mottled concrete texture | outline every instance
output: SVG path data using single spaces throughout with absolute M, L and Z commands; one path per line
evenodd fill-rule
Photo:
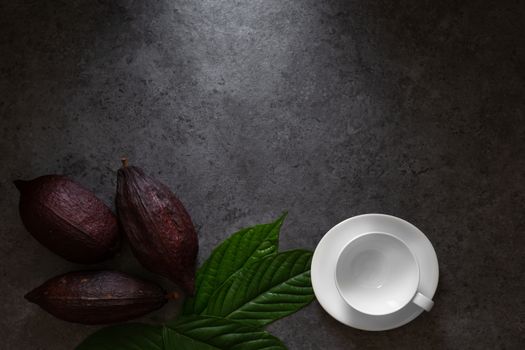
M 125 155 L 171 186 L 186 204 L 199 229 L 202 261 L 216 244 L 240 227 L 270 220 L 286 210 L 290 211 L 282 235 L 282 248 L 302 247 L 312 249 L 331 226 L 353 215 L 370 212 L 388 213 L 407 219 L 427 234 L 437 250 L 441 275 L 434 310 L 398 330 L 376 333 L 359 331 L 340 325 L 315 304 L 269 327 L 292 349 L 522 349 L 525 342 L 525 191 L 525 7 L 523 1 L 493 2 L 431 1 L 255 0 L 217 1 L 50 0 L 46 1 L 3 1 L 0 7 L 0 146 L 1 150 L 0 243 L 1 260 L 0 349 L 68 350 L 96 328 L 60 322 L 23 299 L 24 293 L 53 275 L 80 267 L 68 263 L 45 250 L 24 230 L 17 213 L 18 195 L 11 180 L 64 172 L 93 190 L 109 204 L 113 201 L 119 157 Z M 113 261 L 102 265 L 143 274 L 126 249 Z M 157 321 L 173 313 L 173 307 L 144 318 Z

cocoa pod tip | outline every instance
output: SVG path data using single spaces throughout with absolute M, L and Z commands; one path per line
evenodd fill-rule
M 24 298 L 28 301 L 34 303 L 35 303 L 38 301 L 40 293 L 38 292 L 37 288 L 29 292 L 24 295 Z
M 25 186 L 28 182 L 28 181 L 17 179 L 19 180 L 14 180 L 13 182 L 16 188 L 20 191 L 22 191 Z

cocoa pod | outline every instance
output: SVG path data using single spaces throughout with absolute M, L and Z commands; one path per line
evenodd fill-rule
M 141 264 L 151 271 L 164 276 L 176 283 L 191 296 L 194 291 L 194 285 L 196 261 L 198 250 L 198 238 L 191 219 L 183 205 L 170 189 L 160 182 L 146 175 L 139 167 L 127 166 L 127 160 L 123 160 L 124 166 L 118 171 L 116 205 L 119 218 L 124 232 L 128 238 L 134 254 Z
M 164 290 L 154 283 L 138 279 L 123 273 L 115 271 L 80 271 L 68 273 L 52 278 L 39 287 L 26 294 L 25 299 L 38 305 L 46 311 L 58 318 L 66 321 L 85 324 L 102 324 L 126 321 L 146 314 L 163 306 L 167 300 Z
M 55 253 L 70 261 L 78 263 L 94 263 L 99 262 L 111 256 L 117 250 L 119 241 L 119 231 L 117 218 L 110 209 L 90 191 L 65 176 L 57 175 L 45 175 L 30 181 L 18 180 L 14 182 L 21 194 L 19 208 L 21 218 L 27 230 L 43 245 Z

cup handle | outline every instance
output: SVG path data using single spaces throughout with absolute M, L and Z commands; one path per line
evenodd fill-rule
M 417 292 L 415 296 L 411 301 L 428 312 L 431 310 L 434 304 L 434 302 L 430 299 L 419 292 Z

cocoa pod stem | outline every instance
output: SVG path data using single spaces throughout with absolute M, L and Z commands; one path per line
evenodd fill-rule
M 180 294 L 178 292 L 174 291 L 169 293 L 168 293 L 165 295 L 166 299 L 171 300 L 176 300 L 180 299 Z

